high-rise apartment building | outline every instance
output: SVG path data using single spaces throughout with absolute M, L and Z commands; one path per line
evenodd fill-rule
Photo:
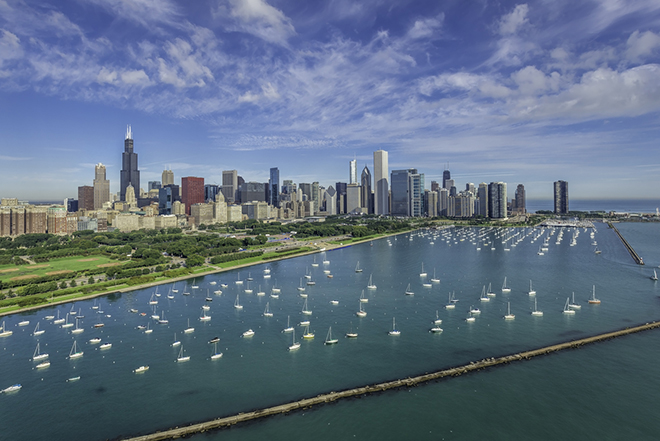
M 120 200 L 125 201 L 127 185 L 132 185 L 136 194 L 139 195 L 140 191 L 140 173 L 138 169 L 138 155 L 134 151 L 134 143 L 130 124 L 127 129 L 124 145 L 125 150 L 122 154 L 122 168 L 120 174 Z
M 361 174 L 361 182 L 362 200 L 363 212 L 370 214 L 374 214 L 373 202 L 373 198 L 371 180 L 371 174 L 366 164 Z
M 349 162 L 349 184 L 358 184 L 357 177 L 357 160 L 355 159 L 350 161 Z
M 516 188 L 514 201 L 513 205 L 513 209 L 516 214 L 526 214 L 526 202 L 525 189 L 523 184 L 518 184 Z
M 274 207 L 280 207 L 280 195 L 279 197 L 280 189 L 280 183 L 279 168 L 275 167 L 270 169 L 270 178 L 268 184 L 268 198 L 267 202 Z
M 78 210 L 95 210 L 94 201 L 95 190 L 93 186 L 79 186 L 78 189 Z
M 99 209 L 103 208 L 103 204 L 110 201 L 110 185 L 109 180 L 106 179 L 106 167 L 101 163 L 95 165 L 95 178 L 93 182 L 94 196 L 93 209 Z
M 320 207 L 320 200 L 322 199 L 322 195 L 319 194 L 319 182 L 316 181 L 311 184 L 311 200 L 315 203 L 315 207 L 318 211 L 318 207 Z
M 162 173 L 162 178 L 161 182 L 163 187 L 167 185 L 173 185 L 174 183 L 174 174 L 172 170 L 164 170 Z
M 440 188 L 440 186 L 438 182 L 436 181 L 431 181 L 431 191 L 438 192 Z
M 222 192 L 224 197 L 227 204 L 233 204 L 236 199 L 236 193 L 238 190 L 238 179 L 237 170 L 231 170 L 227 171 L 222 171 Z
M 554 183 L 554 214 L 568 214 L 569 210 L 568 189 L 568 182 L 560 180 L 555 182 Z
M 477 191 L 477 195 L 479 202 L 478 207 L 477 214 L 484 217 L 489 217 L 488 206 L 489 208 L 489 201 L 488 197 L 489 193 L 488 188 L 488 184 L 484 182 L 480 183 Z
M 490 218 L 499 219 L 503 219 L 507 218 L 507 184 L 503 182 L 491 182 L 488 186 L 488 210 Z
M 183 177 L 181 180 L 182 183 L 181 188 L 181 200 L 185 207 L 185 211 L 187 215 L 191 215 L 191 205 L 199 203 L 204 203 L 204 178 L 196 177 Z
M 374 151 L 374 212 L 378 215 L 389 215 L 389 185 L 388 178 L 389 172 L 388 167 L 388 152 L 383 150 Z

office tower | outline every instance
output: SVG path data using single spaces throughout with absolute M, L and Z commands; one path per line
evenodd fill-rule
M 204 200 L 208 202 L 209 201 L 215 201 L 217 193 L 219 192 L 219 186 L 214 184 L 205 184 L 204 187 Z
M 346 192 L 346 213 L 362 213 L 361 189 L 358 184 L 348 184 Z
M 94 187 L 90 186 L 78 186 L 78 206 L 79 210 L 94 210 Z
M 391 215 L 396 216 L 402 216 L 407 217 L 411 216 L 410 207 L 410 202 L 411 192 L 409 175 L 417 170 L 411 169 L 405 170 L 393 170 L 391 173 Z
M 438 216 L 438 203 L 439 195 L 437 191 L 429 191 L 427 190 L 424 192 L 425 198 L 426 215 L 430 217 L 434 217 Z
M 425 175 L 423 173 L 419 173 L 414 168 L 414 173 L 411 173 L 410 178 L 410 187 L 411 191 L 410 208 L 411 216 L 415 217 L 419 217 L 425 214 L 424 193 L 425 182 L 424 179 Z
M 478 191 L 478 197 L 479 201 L 478 210 L 477 214 L 487 218 L 489 215 L 488 209 L 489 205 L 488 200 L 488 184 L 484 182 L 479 184 Z
M 185 213 L 190 216 L 191 213 L 191 205 L 198 203 L 204 203 L 204 178 L 196 177 L 183 177 L 181 180 L 182 183 L 181 188 L 181 201 L 185 206 Z
M 280 191 L 280 187 L 279 182 L 280 182 L 279 169 L 275 167 L 270 169 L 270 178 L 268 184 L 268 197 L 267 201 L 271 206 L 276 207 L 280 207 L 280 199 L 279 195 Z
M 438 192 L 440 188 L 439 183 L 436 181 L 431 181 L 431 191 Z
M 236 197 L 236 193 L 238 189 L 238 179 L 237 170 L 231 170 L 227 171 L 222 171 L 222 192 L 224 197 L 227 204 L 231 204 L 235 202 Z
M 73 198 L 65 198 L 64 203 L 68 213 L 69 212 L 74 213 L 78 211 L 79 207 L 78 200 Z
M 378 215 L 389 215 L 389 189 L 388 176 L 389 172 L 388 167 L 388 152 L 383 150 L 374 151 L 374 212 Z
M 147 191 L 156 190 L 160 189 L 162 185 L 161 186 L 161 181 L 148 181 Z
M 325 192 L 324 197 L 327 215 L 337 215 L 337 200 L 336 196 L 337 194 L 335 190 L 331 185 Z
M 159 215 L 169 215 L 173 214 L 172 205 L 174 201 L 172 191 L 172 186 L 167 186 L 159 189 Z
M 122 169 L 120 173 L 120 200 L 125 202 L 127 185 L 132 185 L 136 193 L 139 193 L 140 189 L 140 174 L 138 168 L 138 157 L 137 153 L 134 153 L 134 142 L 132 136 L 132 130 L 130 124 L 127 129 L 124 145 L 125 150 L 122 154 Z
M 130 209 L 131 208 L 137 208 L 137 200 L 134 187 L 129 183 L 130 184 L 126 187 L 125 200 L 125 206 Z
M 162 173 L 162 178 L 161 182 L 163 187 L 167 185 L 173 185 L 174 183 L 174 174 L 172 170 L 164 170 Z
M 451 196 L 455 197 L 457 193 L 456 186 L 455 188 L 455 183 L 453 179 L 447 179 L 445 182 L 446 187 L 443 187 L 450 191 L 450 196 Z
M 307 196 L 307 200 L 311 200 L 311 197 L 312 187 L 310 183 L 299 183 L 298 187 L 302 192 L 303 196 Z
M 103 208 L 103 204 L 110 201 L 110 185 L 109 180 L 106 179 L 106 167 L 101 163 L 95 165 L 95 178 L 93 182 L 94 194 L 94 198 L 93 209 L 99 209 Z
M 473 196 L 477 196 L 476 195 L 475 187 L 473 183 L 467 183 L 466 186 L 465 190 L 471 193 L 472 193 Z
M 503 219 L 507 218 L 507 184 L 503 182 L 491 182 L 488 186 L 488 210 L 490 218 L 499 219 Z
M 447 169 L 443 171 L 443 175 L 442 188 L 447 188 L 445 189 L 449 190 L 451 186 L 447 186 L 447 181 L 451 179 L 451 175 L 449 170 Z
M 568 214 L 569 210 L 568 191 L 568 182 L 560 180 L 555 182 L 554 183 L 554 214 Z
M 256 182 L 247 182 L 240 186 L 240 199 L 242 203 L 253 202 L 268 202 L 266 197 L 269 186 L 269 184 Z
M 311 185 L 311 190 L 310 188 L 311 196 L 310 200 L 314 202 L 315 204 L 315 209 L 318 211 L 319 206 L 320 208 L 320 203 L 319 203 L 321 198 L 319 194 L 319 182 L 314 181 Z
M 347 211 L 347 202 L 346 198 L 347 194 L 347 184 L 342 182 L 338 182 L 335 184 L 336 192 L 336 197 L 337 205 L 336 214 L 345 214 Z
M 355 159 L 350 161 L 349 162 L 349 184 L 357 184 L 357 160 Z
M 374 211 L 373 206 L 373 199 L 371 183 L 371 174 L 366 164 L 361 175 L 362 206 L 365 210 L 362 211 L 369 214 L 373 214 Z
M 448 216 L 449 198 L 449 191 L 444 188 L 440 188 L 438 198 L 438 216 Z
M 296 189 L 294 188 L 294 184 L 292 180 L 283 180 L 282 185 L 282 193 L 285 194 L 291 194 L 295 193 Z
M 516 189 L 514 203 L 515 212 L 518 214 L 526 214 L 526 204 L 525 189 L 523 184 L 518 184 Z

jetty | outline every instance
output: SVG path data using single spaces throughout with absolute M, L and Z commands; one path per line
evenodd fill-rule
M 613 229 L 620 239 L 637 265 L 644 265 L 643 259 L 642 259 L 627 241 L 621 234 L 618 229 L 614 226 L 612 222 L 608 222 L 608 226 Z
M 464 365 L 412 377 L 335 392 L 335 391 L 292 402 L 203 422 L 127 439 L 127 441 L 152 441 L 174 439 L 212 430 L 227 428 L 237 424 L 275 415 L 288 413 L 294 411 L 337 401 L 343 399 L 368 395 L 393 389 L 408 388 L 428 382 L 475 372 L 493 367 L 526 360 L 539 356 L 574 348 L 644 331 L 660 328 L 660 322 L 655 321 L 641 325 L 571 341 L 509 355 L 484 359 Z

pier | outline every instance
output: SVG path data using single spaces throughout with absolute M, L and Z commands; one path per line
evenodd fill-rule
M 643 259 L 640 257 L 632 247 L 621 234 L 618 229 L 614 226 L 612 222 L 608 222 L 608 226 L 614 230 L 628 251 L 636 264 L 640 265 L 644 265 Z
M 368 395 L 393 389 L 413 387 L 430 381 L 463 375 L 496 366 L 530 359 L 535 357 L 582 346 L 660 327 L 660 322 L 655 321 L 650 323 L 584 338 L 509 355 L 485 359 L 467 364 L 417 376 L 335 392 L 331 392 L 304 399 L 267 408 L 247 412 L 203 422 L 127 439 L 127 441 L 152 441 L 174 439 L 208 431 L 231 427 L 233 425 L 269 416 L 286 413 L 348 398 Z

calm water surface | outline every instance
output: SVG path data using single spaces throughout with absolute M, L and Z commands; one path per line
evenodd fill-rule
M 311 256 L 301 257 L 179 283 L 173 300 L 167 299 L 169 285 L 161 286 L 156 312 L 167 317 L 169 324 L 158 324 L 150 318 L 153 289 L 102 298 L 96 311 L 92 300 L 4 318 L 12 336 L 0 339 L 0 388 L 21 382 L 21 392 L 0 395 L 0 432 L 10 439 L 103 439 L 134 435 L 276 404 L 330 391 L 428 372 L 490 356 L 500 355 L 660 319 L 659 285 L 648 278 L 660 263 L 660 224 L 620 224 L 618 228 L 644 258 L 647 267 L 635 266 L 615 234 L 600 223 L 594 237 L 581 228 L 574 247 L 569 244 L 577 230 L 566 230 L 560 243 L 556 244 L 560 230 L 511 229 L 506 231 L 457 228 L 437 237 L 406 234 Z M 280 417 L 196 438 L 286 439 L 308 432 L 319 439 L 364 438 L 470 439 L 480 436 L 495 440 L 516 437 L 584 439 L 594 432 L 602 439 L 623 439 L 626 434 L 641 440 L 660 429 L 649 414 L 654 411 L 648 391 L 654 389 L 653 369 L 660 357 L 652 349 L 658 333 L 652 332 L 412 389 L 334 404 L 309 412 Z M 84 332 L 76 335 L 44 318 L 47 314 L 63 316 L 73 308 L 86 316 L 79 322 Z M 37 341 L 52 363 L 48 369 L 36 370 L 31 360 Z M 304 300 L 299 294 L 300 279 L 308 273 L 317 284 L 304 287 L 311 316 L 301 315 Z M 296 339 L 303 344 L 299 352 L 287 352 L 293 336 L 282 332 L 289 316 L 296 329 Z M 573 317 L 561 314 L 565 302 L 572 292 L 582 307 Z M 299 321 L 309 318 L 315 339 L 302 341 Z M 527 294 L 532 279 L 542 317 L 531 317 L 535 299 Z M 191 361 L 176 363 L 180 347 L 172 347 L 175 333 Z M 496 296 L 486 303 L 478 301 L 483 287 L 491 283 Z M 214 347 L 207 342 L 218 335 L 223 358 L 210 361 Z M 67 360 L 74 339 L 85 352 L 78 360 Z M 363 304 L 366 318 L 355 316 L 363 288 L 370 302 Z M 332 347 L 322 344 L 330 326 L 340 342 Z M 104 352 L 88 340 L 97 336 L 114 346 Z M 472 304 L 482 311 L 473 324 L 464 321 Z M 428 333 L 437 312 L 442 321 L 442 334 Z M 455 310 L 445 310 L 450 292 L 458 299 Z M 203 305 L 209 305 L 210 322 L 199 322 Z M 594 286 L 602 305 L 587 305 Z M 387 336 L 394 317 L 401 336 Z M 502 320 L 509 304 L 516 317 L 513 321 Z M 32 335 L 37 321 L 46 332 L 37 338 Z M 342 338 L 351 328 L 360 334 L 356 340 Z M 500 291 L 505 276 L 512 291 L 506 295 Z M 274 285 L 282 290 L 277 300 L 269 296 Z M 140 365 L 151 366 L 145 374 L 132 373 Z M 267 301 L 275 316 L 262 317 Z M 256 332 L 253 338 L 240 337 L 249 328 Z M 148 325 L 154 331 L 149 335 L 136 327 Z M 377 289 L 366 290 L 370 274 Z M 424 286 L 435 273 L 440 282 Z M 537 254 L 546 237 L 548 251 Z M 244 293 L 250 276 L 253 294 Z M 195 331 L 184 335 L 189 320 Z M 238 294 L 242 310 L 233 308 Z M 625 410 L 610 403 L 627 402 Z M 409 283 L 414 296 L 404 295 Z M 594 254 L 594 239 L 602 254 Z M 358 260 L 363 273 L 354 272 Z M 147 315 L 129 313 L 131 307 Z M 419 277 L 423 265 L 428 277 Z

